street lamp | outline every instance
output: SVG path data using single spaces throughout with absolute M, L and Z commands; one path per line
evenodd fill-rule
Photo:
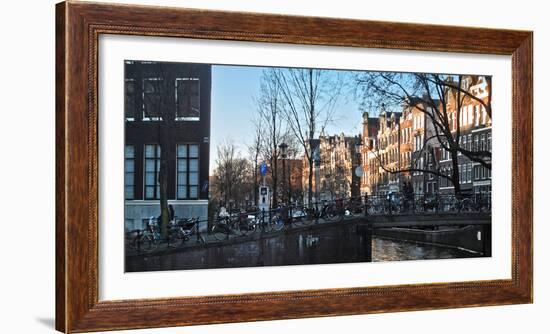
M 281 153 L 281 157 L 283 165 L 282 167 L 283 169 L 283 203 L 285 203 L 284 194 L 285 194 L 286 174 L 285 162 L 287 155 L 287 151 L 288 145 L 284 142 L 279 145 L 279 146 Z
M 361 153 L 361 149 L 362 145 L 363 145 L 361 136 L 355 136 L 355 151 L 358 155 L 359 157 Z
M 352 177 L 353 183 L 353 188 L 351 192 L 353 198 L 354 197 L 361 193 L 360 188 L 360 179 L 364 173 L 361 160 L 362 160 L 361 150 L 363 145 L 361 136 L 355 136 L 355 141 L 354 145 L 355 151 L 355 159 L 356 165 L 353 172 L 355 177 Z
M 315 170 L 315 192 L 316 204 L 318 201 L 319 194 L 320 176 L 320 166 L 321 162 L 320 155 L 320 139 L 309 138 L 308 142 L 310 151 L 310 158 L 314 164 Z M 312 198 L 310 198 L 309 194 L 313 193 L 313 189 L 308 188 L 308 207 L 312 209 L 312 204 L 311 202 Z

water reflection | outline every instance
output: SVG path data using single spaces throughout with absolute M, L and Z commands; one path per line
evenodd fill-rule
M 436 246 L 419 244 L 402 241 L 392 240 L 374 237 L 372 242 L 373 250 L 373 262 L 379 262 L 392 261 L 434 259 L 443 259 L 458 258 L 475 257 L 477 254 L 457 249 Z
M 307 231 L 288 233 L 282 233 L 280 236 L 253 241 L 243 242 L 219 247 L 195 248 L 172 254 L 127 258 L 126 265 L 126 271 L 146 271 L 243 267 L 341 263 L 364 262 L 366 258 L 365 253 L 364 241 L 353 226 L 336 226 L 315 231 Z M 440 259 L 472 257 L 477 255 L 456 249 L 391 240 L 374 237 L 372 243 L 373 262 L 430 259 Z

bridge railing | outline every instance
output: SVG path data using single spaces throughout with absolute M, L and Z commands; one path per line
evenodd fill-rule
M 254 209 L 233 211 L 207 219 L 175 217 L 169 227 L 167 236 L 161 237 L 158 218 L 147 218 L 142 220 L 143 228 L 126 232 L 126 242 L 139 252 L 143 251 L 142 244 L 163 244 L 168 247 L 175 244 L 182 245 L 187 240 L 196 240 L 197 242 L 208 243 L 218 240 L 229 240 L 256 233 L 279 231 L 305 225 L 340 221 L 348 218 L 370 216 L 382 216 L 448 214 L 456 214 L 472 212 L 491 213 L 491 199 L 490 194 L 483 194 L 465 195 L 458 197 L 454 195 L 389 193 L 384 195 L 367 195 L 359 197 L 341 198 L 320 201 L 306 205 L 281 205 L 270 210 L 260 210 Z
M 486 193 L 472 194 L 457 196 L 453 194 L 413 194 L 391 193 L 386 195 L 375 195 L 365 196 L 366 213 L 369 215 L 378 215 L 409 214 L 413 213 L 417 214 L 428 213 L 464 213 L 471 212 L 490 213 L 491 209 L 491 197 L 490 193 Z
M 269 210 L 261 210 L 252 208 L 246 209 L 239 209 L 227 212 L 222 215 L 218 212 L 215 216 L 204 219 L 195 218 L 175 217 L 174 222 L 178 224 L 184 224 L 192 219 L 201 226 L 205 225 L 210 227 L 217 223 L 231 221 L 252 222 L 256 224 L 266 224 L 275 220 L 282 220 L 286 224 L 292 224 L 298 221 L 323 219 L 332 220 L 346 216 L 371 215 L 425 214 L 438 213 L 465 213 L 472 212 L 491 213 L 491 193 L 484 193 L 463 195 L 459 197 L 453 194 L 416 194 L 390 193 L 381 195 L 368 195 L 353 197 L 328 199 L 314 202 L 310 205 L 304 204 L 283 204 Z M 151 218 L 144 218 L 142 221 L 143 229 L 149 228 Z M 156 217 L 154 223 L 158 225 Z

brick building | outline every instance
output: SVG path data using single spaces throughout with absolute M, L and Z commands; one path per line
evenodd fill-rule
M 456 95 L 449 93 L 448 102 L 446 108 L 451 120 L 452 132 L 459 137 L 460 146 L 469 151 L 492 151 L 492 135 L 491 131 L 492 127 L 491 119 L 487 113 L 482 103 L 467 96 L 462 99 L 460 114 L 457 110 Z M 464 155 L 459 152 L 458 157 L 459 183 L 461 191 L 477 193 L 484 192 L 486 193 L 491 191 L 491 170 L 484 167 L 478 162 L 474 162 Z M 489 89 L 485 77 L 479 77 L 473 76 L 464 78 L 464 86 L 469 88 L 471 93 L 477 98 L 487 103 L 489 96 Z M 439 160 L 441 170 L 448 175 L 450 175 L 452 168 L 450 153 L 442 149 L 440 161 Z M 439 189 L 441 194 L 454 193 L 454 188 L 448 180 L 441 178 Z
M 362 138 L 363 140 L 361 150 L 361 162 L 363 169 L 363 176 L 361 177 L 360 194 L 372 194 L 378 192 L 375 188 L 379 181 L 379 171 L 378 173 L 379 166 L 377 158 L 375 153 L 377 149 L 377 138 L 380 125 L 380 119 L 377 117 L 369 117 L 369 112 L 363 112 L 363 134 Z
M 176 216 L 206 218 L 208 209 L 208 191 L 211 84 L 211 66 L 200 64 L 153 62 L 147 61 L 125 61 L 125 147 L 124 151 L 125 167 L 125 225 L 127 229 L 142 228 L 143 221 L 151 216 L 156 217 L 160 215 L 160 165 L 164 160 L 167 176 L 167 194 L 168 203 L 173 206 Z
M 360 156 L 356 150 L 361 141 L 361 136 L 346 136 L 342 133 L 339 135 L 328 136 L 323 133 L 320 136 L 320 163 L 319 182 L 320 190 L 319 199 L 324 200 L 328 200 L 336 198 L 346 198 L 360 196 L 360 178 L 356 175 L 355 170 L 360 164 L 359 162 Z
M 404 185 L 410 183 L 416 194 L 453 194 L 455 189 L 450 181 L 429 171 L 451 175 L 452 171 L 452 161 L 450 153 L 442 147 L 436 136 L 435 126 L 430 115 L 434 115 L 434 110 L 424 102 L 428 99 L 424 97 L 407 102 L 401 113 L 381 111 L 378 118 L 371 118 L 368 113 L 363 113 L 363 143 L 361 154 L 364 173 L 361 179 L 361 194 L 384 194 L 403 191 Z M 455 136 L 459 135 L 460 146 L 469 151 L 491 151 L 491 120 L 483 106 L 477 99 L 487 102 L 489 98 L 489 89 L 485 77 L 469 76 L 464 79 L 464 89 L 468 89 L 476 98 L 461 97 L 461 111 L 457 114 L 455 94 L 448 93 L 446 109 L 451 130 Z M 491 191 L 491 170 L 459 153 L 457 157 L 460 187 L 461 191 L 468 193 L 486 193 Z M 433 100 L 442 111 L 443 106 L 439 100 Z M 403 172 L 397 173 L 389 173 L 393 170 Z

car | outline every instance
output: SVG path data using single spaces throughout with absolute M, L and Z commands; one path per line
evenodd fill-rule
M 296 220 L 300 220 L 306 218 L 307 216 L 307 215 L 304 210 L 298 209 L 297 209 L 292 211 L 292 218 Z

